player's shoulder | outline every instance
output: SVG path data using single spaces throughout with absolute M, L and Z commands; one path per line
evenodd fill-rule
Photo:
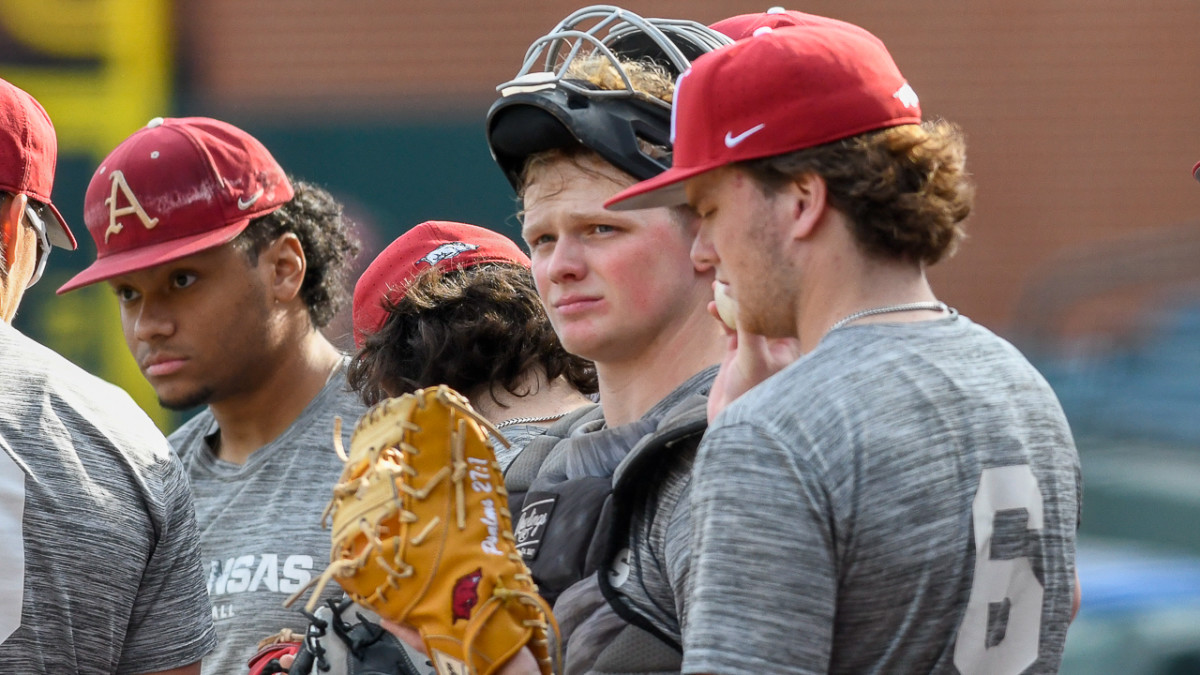
M 929 377 L 947 377 L 970 360 L 960 353 L 975 358 L 983 350 L 1013 350 L 1006 342 L 963 316 L 931 322 L 899 324 L 869 324 L 842 328 L 824 337 L 817 347 L 755 387 L 729 405 L 714 422 L 712 435 L 797 438 L 838 436 L 868 408 L 893 410 L 909 396 L 918 383 Z
M 289 428 L 275 440 L 307 447 L 313 446 L 329 449 L 332 456 L 331 440 L 336 419 L 340 419 L 343 441 L 348 443 L 357 424 L 368 408 L 357 393 L 349 388 L 344 378 L 335 377 L 314 397 Z
M 83 369 L 52 349 L 41 344 L 6 325 L 0 342 L 3 354 L 0 360 L 7 377 L 23 386 L 31 395 L 35 394 L 62 415 L 75 414 L 106 432 L 113 431 L 122 437 L 133 433 L 161 437 L 161 433 L 145 413 L 134 401 L 125 390 Z
M 336 416 L 342 418 L 344 428 L 352 429 L 357 421 L 369 407 L 362 399 L 359 393 L 350 387 L 345 375 L 348 360 L 343 358 L 342 364 L 309 402 L 297 419 L 294 428 L 304 427 L 314 423 L 322 425 Z
M 74 364 L 57 352 L 25 335 L 9 325 L 0 322 L 0 360 L 7 377 L 20 381 L 24 386 L 64 388 L 73 388 L 92 391 L 111 385 Z
M 342 416 L 351 425 L 366 411 L 368 407 L 357 392 L 351 389 L 343 378 L 337 378 L 324 390 L 315 402 L 315 407 L 319 410 Z

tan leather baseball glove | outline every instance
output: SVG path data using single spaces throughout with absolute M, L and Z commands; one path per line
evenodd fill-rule
M 446 385 L 384 401 L 370 408 L 357 423 L 347 458 L 335 431 L 335 445 L 347 463 L 325 514 L 332 522 L 331 564 L 318 580 L 307 610 L 311 612 L 325 583 L 335 579 L 354 601 L 395 622 L 410 624 L 419 630 L 435 668 L 443 675 L 489 674 L 527 645 L 546 675 L 553 671 L 548 638 L 548 625 L 559 632 L 548 605 L 542 600 L 519 553 L 515 549 L 503 478 L 487 436 L 501 434 L 473 410 L 466 399 Z

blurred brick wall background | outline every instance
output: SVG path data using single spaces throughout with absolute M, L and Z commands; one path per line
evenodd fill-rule
M 882 37 L 921 99 L 924 113 L 958 122 L 969 136 L 969 167 L 978 181 L 978 200 L 960 254 L 930 272 L 939 296 L 1027 350 L 1070 354 L 1115 352 L 1142 343 L 1162 325 L 1160 316 L 1200 302 L 1200 187 L 1188 174 L 1200 155 L 1200 3 L 1195 0 L 1001 0 L 893 2 L 814 0 L 796 8 L 858 23 Z M 362 0 L 0 0 L 0 75 L 20 78 L 47 106 L 59 127 L 61 146 L 55 201 L 82 235 L 82 198 L 93 170 L 112 146 L 154 115 L 208 115 L 234 122 L 262 140 L 290 173 L 328 187 L 346 206 L 367 241 L 361 266 L 396 235 L 426 219 L 463 220 L 517 235 L 513 192 L 491 161 L 484 138 L 484 119 L 497 85 L 515 75 L 529 43 L 582 5 L 574 1 Z M 121 340 L 111 293 L 102 285 L 55 299 L 53 287 L 87 265 L 96 251 L 84 235 L 79 252 L 52 256 L 46 277 L 25 302 L 17 325 L 94 372 L 130 390 L 167 430 L 178 420 L 157 407 Z M 756 0 L 638 0 L 627 7 L 643 15 L 712 21 L 768 7 Z M 328 331 L 338 344 L 349 345 L 348 311 Z M 1179 343 L 1200 363 L 1200 339 Z
M 793 8 L 845 19 L 870 29 L 884 40 L 919 95 L 927 117 L 941 116 L 961 124 L 969 135 L 970 167 L 979 183 L 977 210 L 969 225 L 970 238 L 956 258 L 933 271 L 939 293 L 986 324 L 1007 329 L 1026 280 L 1077 245 L 1117 239 L 1130 232 L 1200 218 L 1200 187 L 1188 175 L 1200 153 L 1200 4 L 1192 0 L 1062 0 L 1054 2 L 999 0 L 952 3 L 932 0 L 835 2 L 817 0 Z M 179 3 L 179 51 L 193 105 L 214 112 L 275 120 L 314 118 L 383 119 L 453 115 L 481 118 L 497 84 L 513 75 L 528 44 L 580 4 L 558 0 L 537 3 L 454 0 L 256 0 L 204 0 Z M 626 7 L 647 16 L 694 18 L 705 22 L 766 7 L 752 0 L 631 1 Z

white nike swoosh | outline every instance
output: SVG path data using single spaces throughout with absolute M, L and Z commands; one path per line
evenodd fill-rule
M 756 126 L 751 128 L 740 134 L 733 136 L 730 131 L 726 133 L 724 141 L 727 148 L 732 148 L 738 145 L 751 135 L 761 130 L 765 127 L 765 123 L 761 123 Z
M 260 187 L 248 200 L 238 199 L 237 205 L 240 210 L 247 210 L 261 198 L 264 192 L 263 188 Z

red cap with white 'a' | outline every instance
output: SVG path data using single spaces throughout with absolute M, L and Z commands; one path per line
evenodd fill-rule
M 245 230 L 251 220 L 274 211 L 294 197 L 294 189 L 280 165 L 257 139 L 231 124 L 209 118 L 155 118 L 116 147 L 101 164 L 93 176 L 85 194 L 84 219 L 97 248 L 97 260 L 56 291 L 62 293 L 106 279 L 170 262 L 228 243 Z
M 832 24 L 771 29 L 699 57 L 677 82 L 672 114 L 673 158 L 670 170 L 618 193 L 605 204 L 609 208 L 624 210 L 684 204 L 683 180 L 732 163 L 783 154 L 886 128 L 922 121 L 917 95 L 905 80 L 884 45 L 870 33 L 855 26 L 847 28 Z

